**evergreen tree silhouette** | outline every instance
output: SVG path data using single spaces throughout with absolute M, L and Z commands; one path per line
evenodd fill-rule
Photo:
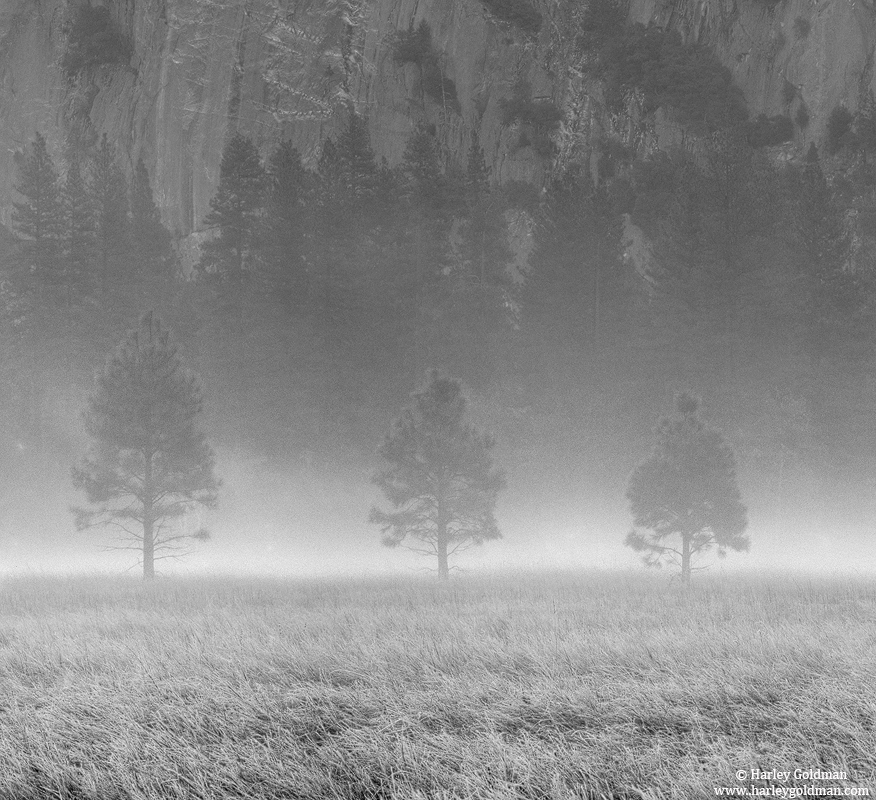
M 504 473 L 494 467 L 492 453 L 495 443 L 494 437 L 479 432 L 465 420 L 466 402 L 460 382 L 432 370 L 426 387 L 413 394 L 413 402 L 394 423 L 379 452 L 390 465 L 375 475 L 374 482 L 383 491 L 393 510 L 372 509 L 369 522 L 380 526 L 384 534 L 383 543 L 388 547 L 402 546 L 437 558 L 439 578 L 446 580 L 449 575 L 449 557 L 466 549 L 501 536 L 494 514 L 497 497 L 505 485 Z
M 73 485 L 87 495 L 88 507 L 74 509 L 78 529 L 109 527 L 118 532 L 118 549 L 133 550 L 140 554 L 144 579 L 154 578 L 156 560 L 181 555 L 188 540 L 208 538 L 205 530 L 192 534 L 173 525 L 195 506 L 215 507 L 219 483 L 214 475 L 214 454 L 196 423 L 202 409 L 202 392 L 197 378 L 183 366 L 175 344 L 157 316 L 148 311 L 120 343 L 100 373 L 85 416 L 86 428 L 92 442 L 88 453 L 72 471 Z

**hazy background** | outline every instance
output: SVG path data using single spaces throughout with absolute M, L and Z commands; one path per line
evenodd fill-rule
M 638 560 L 622 543 L 630 525 L 624 495 L 629 474 L 653 447 L 653 428 L 680 389 L 702 397 L 704 417 L 726 436 L 736 455 L 752 548 L 712 567 L 872 571 L 876 565 L 876 106 L 871 97 L 837 113 L 819 141 L 805 139 L 809 112 L 791 83 L 784 113 L 755 115 L 717 55 L 667 29 L 629 24 L 624 6 L 606 0 L 564 8 L 565 24 L 600 103 L 600 127 L 580 153 L 565 146 L 567 108 L 521 73 L 493 110 L 508 150 L 544 166 L 522 181 L 495 174 L 475 127 L 453 140 L 441 134 L 447 113 L 465 117 L 455 83 L 444 71 L 427 23 L 386 37 L 387 61 L 419 74 L 420 98 L 407 120 L 406 145 L 392 164 L 375 156 L 378 134 L 352 99 L 337 111 L 333 133 L 304 157 L 282 135 L 247 136 L 232 107 L 209 163 L 222 156 L 208 214 L 171 231 L 162 201 L 170 192 L 167 164 L 161 163 L 162 185 L 117 141 L 81 117 L 65 118 L 47 138 L 34 130 L 15 152 L 15 191 L 0 221 L 0 571 L 119 569 L 132 565 L 131 554 L 104 554 L 97 547 L 111 538 L 72 529 L 70 470 L 89 446 L 81 422 L 96 371 L 141 313 L 154 309 L 174 333 L 186 365 L 200 375 L 204 388 L 203 426 L 218 455 L 219 510 L 184 524 L 209 527 L 214 539 L 165 571 L 238 571 L 295 574 L 343 574 L 428 568 L 428 559 L 385 549 L 366 519 L 378 496 L 370 481 L 382 437 L 433 366 L 465 384 L 473 423 L 497 436 L 496 461 L 509 475 L 497 509 L 504 539 L 465 553 L 456 563 L 469 570 L 528 567 L 634 567 Z M 65 79 L 86 81 L 94 70 L 121 71 L 140 45 L 106 7 L 83 4 L 67 8 Z M 643 120 L 659 117 L 667 135 L 658 141 Z

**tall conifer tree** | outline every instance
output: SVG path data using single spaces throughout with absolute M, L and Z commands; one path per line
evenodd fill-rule
M 293 304 L 298 305 L 305 302 L 310 292 L 305 256 L 308 221 L 310 217 L 307 201 L 310 197 L 310 179 L 302 163 L 300 154 L 289 141 L 284 141 L 276 148 L 270 157 L 267 169 L 268 185 L 265 255 L 268 282 L 273 289 L 278 290 Z
M 345 190 L 348 196 L 361 199 L 373 197 L 377 190 L 379 180 L 377 164 L 371 144 L 367 120 L 351 110 L 348 119 L 348 123 L 338 138 L 335 150 L 337 160 L 334 166 L 334 174 Z
M 94 207 L 91 194 L 82 173 L 79 160 L 74 157 L 69 164 L 65 178 L 62 193 L 65 217 L 64 248 L 65 269 L 68 282 L 75 287 L 78 292 L 85 293 L 93 289 L 94 272 L 97 255 Z
M 202 409 L 201 387 L 196 377 L 183 367 L 177 349 L 158 317 L 149 312 L 141 318 L 138 328 L 130 331 L 109 359 L 100 374 L 85 417 L 87 431 L 92 440 L 90 451 L 72 471 L 74 486 L 85 493 L 90 507 L 75 509 L 77 528 L 110 527 L 118 531 L 120 549 L 130 549 L 140 553 L 144 579 L 154 578 L 156 561 L 177 555 L 189 540 L 207 538 L 205 531 L 189 533 L 173 525 L 196 506 L 214 507 L 219 483 L 214 476 L 214 454 L 196 423 Z
M 223 151 L 218 188 L 210 203 L 210 211 L 204 223 L 214 231 L 214 237 L 202 247 L 201 269 L 223 281 L 239 282 L 257 265 L 260 223 L 263 213 L 267 183 L 265 171 L 258 151 L 251 139 L 239 134 L 230 138 Z
M 22 254 L 24 262 L 25 272 L 34 274 L 37 279 L 50 284 L 57 283 L 61 252 L 61 242 L 64 226 L 64 213 L 60 193 L 59 174 L 48 152 L 46 139 L 37 131 L 35 137 L 21 167 L 15 189 L 23 198 L 23 202 L 13 202 L 12 223 L 13 229 L 23 241 Z
M 413 395 L 413 402 L 396 421 L 379 451 L 389 465 L 375 475 L 374 481 L 383 491 L 393 510 L 387 512 L 374 507 L 369 520 L 382 528 L 385 546 L 405 545 L 414 551 L 437 557 L 439 578 L 448 579 L 451 555 L 501 536 L 494 514 L 497 497 L 505 484 L 504 473 L 494 467 L 492 453 L 496 441 L 490 435 L 481 433 L 465 420 L 466 402 L 459 382 L 430 371 L 428 385 Z
M 316 194 L 316 229 L 320 246 L 312 250 L 314 287 L 319 300 L 319 317 L 326 325 L 325 334 L 340 339 L 345 339 L 359 311 L 359 299 L 368 280 L 371 252 L 366 244 L 379 219 L 381 176 L 371 145 L 366 121 L 351 109 L 344 129 L 335 141 L 330 139 L 324 143 L 317 170 L 318 186 Z
M 682 583 L 689 584 L 695 558 L 713 548 L 722 556 L 729 550 L 746 551 L 750 543 L 744 532 L 747 526 L 747 511 L 741 500 L 735 472 L 735 459 L 732 449 L 718 432 L 704 423 L 697 414 L 698 400 L 683 392 L 676 399 L 676 416 L 661 419 L 657 429 L 657 441 L 652 455 L 638 466 L 630 477 L 627 494 L 635 526 L 646 529 L 644 533 L 634 528 L 626 537 L 626 544 L 642 554 L 646 565 L 659 566 L 666 562 L 680 567 Z
M 437 144 L 433 130 L 424 123 L 420 123 L 415 128 L 407 140 L 401 167 L 406 183 L 406 194 L 410 200 L 424 209 L 434 212 L 443 200 L 443 184 Z
M 115 158 L 115 150 L 104 133 L 99 146 L 92 159 L 90 188 L 95 212 L 95 225 L 98 262 L 98 283 L 100 291 L 105 294 L 117 287 L 118 280 L 123 282 L 131 278 L 129 205 L 127 181 Z
M 141 157 L 137 163 L 131 188 L 131 235 L 135 258 L 138 262 L 141 277 L 170 277 L 173 267 L 173 253 L 171 235 L 162 222 L 159 210 L 155 202 L 149 175 L 144 161 Z

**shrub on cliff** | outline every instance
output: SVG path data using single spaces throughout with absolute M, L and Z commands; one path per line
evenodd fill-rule
M 103 64 L 123 64 L 129 61 L 133 52 L 131 41 L 126 37 L 113 20 L 107 7 L 93 7 L 89 5 L 82 5 L 76 10 L 71 21 L 67 38 L 67 46 L 62 61 L 62 69 L 67 76 L 72 77 L 87 67 Z
M 582 52 L 598 52 L 608 41 L 615 40 L 623 36 L 626 25 L 626 8 L 622 0 L 589 0 L 584 11 L 579 18 L 577 45 Z
M 393 61 L 397 64 L 413 63 L 419 66 L 432 56 L 431 28 L 424 20 L 415 29 L 412 24 L 407 30 L 399 30 L 393 35 L 391 44 L 392 48 Z
M 801 103 L 796 112 L 794 118 L 797 125 L 801 130 L 806 128 L 808 126 L 810 119 L 809 111 L 805 103 Z
M 844 105 L 839 105 L 834 108 L 829 117 L 827 127 L 827 147 L 830 153 L 835 154 L 847 144 L 852 133 L 852 125 L 854 118 L 851 112 Z
M 525 125 L 530 125 L 540 131 L 547 132 L 556 129 L 563 117 L 562 111 L 550 100 L 534 100 L 516 95 L 510 99 L 500 101 L 503 112 L 502 118 L 503 124 L 508 125 L 518 122 Z
M 807 38 L 811 30 L 811 24 L 810 20 L 803 16 L 799 16 L 795 18 L 793 29 L 796 40 L 801 40 Z
M 482 0 L 482 4 L 493 16 L 502 21 L 513 25 L 530 34 L 535 35 L 540 31 L 543 19 L 541 14 L 534 5 L 526 0 Z
M 660 107 L 671 107 L 688 122 L 704 124 L 710 130 L 731 126 L 747 117 L 744 99 L 739 89 L 733 84 L 731 75 L 708 48 L 683 43 L 678 33 L 637 24 L 625 30 L 622 35 L 607 42 L 599 57 L 599 71 L 606 82 L 606 99 L 610 107 L 620 110 L 631 91 L 640 90 L 644 96 L 644 110 L 649 113 Z
M 794 134 L 794 123 L 788 115 L 781 115 L 769 116 L 762 114 L 748 124 L 747 137 L 749 145 L 754 148 L 777 145 L 793 140 Z
M 516 86 L 513 97 L 501 100 L 502 114 L 502 123 L 507 126 L 518 122 L 521 128 L 518 146 L 532 146 L 539 154 L 547 156 L 553 152 L 553 144 L 550 139 L 550 135 L 559 125 L 563 118 L 563 112 L 549 99 L 531 99 L 531 88 L 528 83 L 524 82 Z
M 398 31 L 393 38 L 392 45 L 393 60 L 397 64 L 413 63 L 419 67 L 423 92 L 437 103 L 445 108 L 449 107 L 458 113 L 460 108 L 454 82 L 444 74 L 439 55 L 433 46 L 430 26 L 423 20 L 415 30 L 412 25 L 407 31 Z

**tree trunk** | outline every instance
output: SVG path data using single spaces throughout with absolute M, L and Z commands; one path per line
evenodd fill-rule
M 153 580 L 155 575 L 154 566 L 154 542 L 152 521 L 144 518 L 143 547 L 143 577 L 144 581 L 149 581 Z
M 438 540 L 437 544 L 438 554 L 438 574 L 440 580 L 446 580 L 449 578 L 448 555 L 447 541 L 445 536 L 441 535 Z
M 154 543 L 153 497 L 152 474 L 152 465 L 151 456 L 146 456 L 145 461 L 143 495 L 143 537 L 142 541 L 143 549 L 143 581 L 151 581 L 154 577 Z
M 691 581 L 691 537 L 687 534 L 682 534 L 682 564 L 681 579 L 684 586 L 689 586 Z
M 440 479 L 436 494 L 436 546 L 438 558 L 438 572 L 439 580 L 445 581 L 449 578 L 448 555 L 448 535 L 447 531 L 448 519 L 445 510 L 446 483 Z

